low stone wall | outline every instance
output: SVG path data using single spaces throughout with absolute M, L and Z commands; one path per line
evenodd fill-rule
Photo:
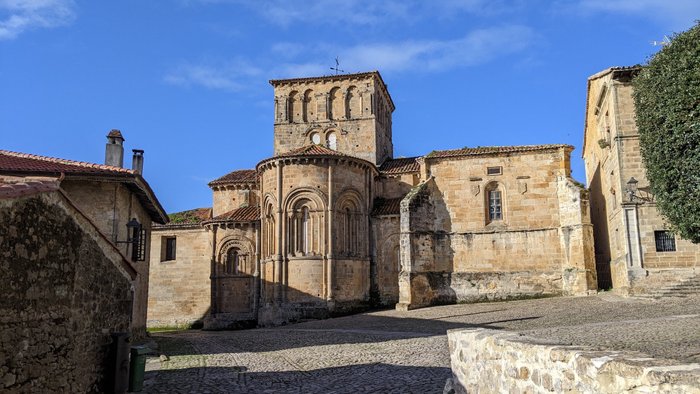
M 620 393 L 627 392 L 644 393 L 653 392 L 676 393 L 700 393 L 700 364 L 682 364 L 672 360 L 656 359 L 638 352 L 599 351 L 595 349 L 548 343 L 540 339 L 525 337 L 518 334 L 485 329 L 448 330 L 448 337 L 453 377 L 452 387 L 456 393 L 472 392 L 489 393 L 575 392 L 588 393 Z

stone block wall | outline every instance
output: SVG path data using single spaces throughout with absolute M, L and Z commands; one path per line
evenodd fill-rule
M 37 392 L 104 392 L 108 372 L 107 356 L 111 341 L 110 333 L 129 332 L 132 306 L 131 279 L 137 274 L 132 270 L 129 274 L 121 264 L 129 264 L 98 231 L 91 222 L 80 213 L 58 192 L 11 200 L 0 200 L 0 276 L 2 280 L 2 296 L 0 300 L 0 389 L 3 393 Z
M 146 242 L 150 242 L 151 232 L 151 218 L 138 201 L 138 196 L 121 183 L 82 181 L 62 181 L 61 187 L 69 197 L 98 227 L 111 241 L 115 243 L 122 253 L 130 259 L 133 245 L 125 243 L 116 243 L 116 241 L 125 241 L 131 237 L 126 226 L 131 218 L 136 218 L 146 231 Z M 146 247 L 145 261 L 132 261 L 133 265 L 139 274 L 134 281 L 134 301 L 132 321 L 132 334 L 137 338 L 145 335 L 148 298 L 150 248 Z
M 399 296 L 398 276 L 400 271 L 400 251 L 399 247 L 400 235 L 400 218 L 398 214 L 393 216 L 372 217 L 372 232 L 374 249 L 372 249 L 375 274 L 372 276 L 376 279 L 375 289 L 378 302 L 382 305 L 389 306 L 393 306 L 398 302 Z
M 503 393 L 560 392 L 593 393 L 620 393 L 624 392 L 647 393 L 657 392 L 672 393 L 700 393 L 700 364 L 681 364 L 672 360 L 655 359 L 638 352 L 606 351 L 549 343 L 540 339 L 528 338 L 518 334 L 486 329 L 448 330 L 451 366 L 453 375 L 452 386 L 457 393 Z
M 185 326 L 201 321 L 208 312 L 211 306 L 211 274 L 212 248 L 211 233 L 200 227 L 178 229 L 165 227 L 156 229 L 152 232 L 151 243 L 150 277 L 148 307 L 148 328 L 162 327 Z M 165 260 L 164 242 L 166 238 L 176 238 L 176 260 Z

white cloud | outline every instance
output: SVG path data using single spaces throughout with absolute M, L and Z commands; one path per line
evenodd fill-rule
M 305 57 L 312 56 L 333 59 L 334 53 L 338 53 L 341 63 L 341 68 L 348 72 L 375 70 L 398 72 L 408 71 L 415 72 L 437 72 L 456 68 L 472 66 L 485 63 L 499 57 L 522 51 L 531 46 L 535 38 L 535 34 L 530 28 L 522 26 L 505 26 L 494 28 L 475 30 L 461 38 L 452 40 L 412 40 L 393 43 L 385 42 L 358 45 L 350 48 L 332 50 L 327 47 L 315 53 L 305 53 Z M 299 64 L 287 63 L 275 69 L 273 74 L 283 77 L 329 74 L 329 65 L 304 62 Z
M 227 4 L 247 7 L 257 12 L 273 23 L 282 26 L 290 26 L 296 23 L 308 23 L 334 25 L 337 29 L 350 25 L 377 25 L 393 20 L 411 21 L 424 18 L 429 15 L 448 16 L 465 13 L 478 14 L 488 14 L 499 13 L 513 8 L 520 0 L 507 1 L 503 0 L 439 0 L 435 1 L 417 0 L 304 0 L 303 2 L 286 0 L 185 0 L 186 4 L 198 3 L 211 4 Z
M 333 74 L 334 58 L 338 55 L 343 71 L 350 73 L 375 70 L 386 72 L 410 72 L 415 73 L 438 72 L 483 64 L 498 58 L 524 51 L 534 43 L 536 34 L 530 27 L 511 25 L 474 30 L 460 38 L 444 40 L 410 40 L 395 42 L 377 42 L 342 48 L 323 42 L 306 44 L 282 42 L 271 46 L 269 52 L 257 59 L 239 59 L 223 65 L 204 62 L 199 64 L 184 64 L 170 71 L 164 78 L 165 82 L 181 86 L 199 86 L 212 89 L 239 91 L 259 80 L 261 76 L 272 79 L 326 75 Z M 323 59 L 318 61 L 309 59 Z
M 6 40 L 15 38 L 24 31 L 36 28 L 50 28 L 65 25 L 71 23 L 75 18 L 75 5 L 73 0 L 0 0 L 0 40 Z
M 614 13 L 630 15 L 635 15 L 660 21 L 669 24 L 671 28 L 681 30 L 688 29 L 700 15 L 700 1 L 696 0 L 580 0 L 577 5 L 579 10 L 587 13 L 594 12 Z
M 200 86 L 211 89 L 217 89 L 233 91 L 239 91 L 245 88 L 250 77 L 255 77 L 260 75 L 262 71 L 258 68 L 250 65 L 246 61 L 237 60 L 223 65 L 201 64 L 183 64 L 173 69 L 165 75 L 164 81 L 169 84 L 188 87 L 191 86 Z

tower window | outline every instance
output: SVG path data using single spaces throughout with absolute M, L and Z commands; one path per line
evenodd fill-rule
M 329 149 L 336 150 L 337 148 L 337 143 L 336 134 L 333 132 L 331 132 L 327 134 L 327 145 Z
M 676 251 L 675 238 L 672 232 L 668 231 L 654 231 L 656 248 L 656 252 L 671 252 Z
M 314 133 L 312 134 L 311 135 L 311 141 L 312 143 L 317 145 L 321 143 L 321 138 L 319 134 L 318 133 Z

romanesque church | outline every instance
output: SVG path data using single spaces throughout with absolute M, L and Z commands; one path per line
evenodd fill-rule
M 341 314 L 377 306 L 411 309 L 440 303 L 586 293 L 597 288 L 592 229 L 587 191 L 570 177 L 570 155 L 574 147 L 566 145 L 503 146 L 436 150 L 419 157 L 394 158 L 392 138 L 392 99 L 379 72 L 363 73 L 269 81 L 274 90 L 274 156 L 261 160 L 254 169 L 235 170 L 209 183 L 213 197 L 212 208 L 200 208 L 171 215 L 171 223 L 152 229 L 148 321 L 150 326 L 203 324 L 205 328 L 225 328 L 250 324 L 273 325 L 295 320 Z

